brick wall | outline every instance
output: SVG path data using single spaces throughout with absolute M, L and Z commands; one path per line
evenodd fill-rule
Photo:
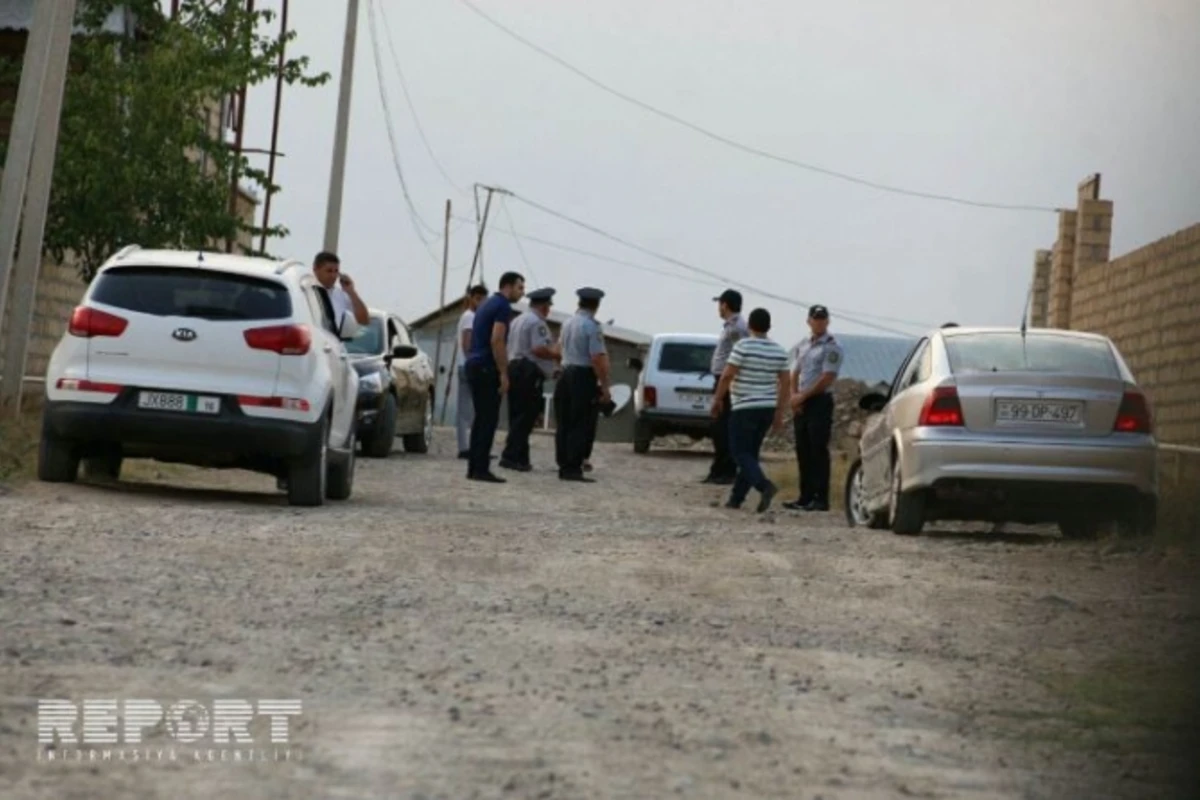
M 1099 176 L 1092 176 L 1079 185 L 1077 209 L 1058 212 L 1058 237 L 1051 251 L 1041 250 L 1035 255 L 1030 322 L 1034 327 L 1058 327 L 1104 334 L 1112 339 L 1153 403 L 1159 441 L 1200 447 L 1200 310 L 1200 223 L 1112 260 L 1109 250 L 1113 220 L 1113 203 L 1099 198 Z
M 73 264 L 59 264 L 48 258 L 44 258 L 39 275 L 33 318 L 24 373 L 28 376 L 44 376 L 51 353 L 65 331 L 71 312 L 81 299 L 86 287 Z M 0 333 L 0 370 L 3 369 L 4 348 L 7 340 L 11 314 L 6 314 Z
M 1072 328 L 1102 333 L 1112 338 L 1154 403 L 1158 437 L 1164 442 L 1200 446 L 1200 310 L 1200 223 L 1108 262 L 1088 264 L 1076 273 L 1071 302 Z

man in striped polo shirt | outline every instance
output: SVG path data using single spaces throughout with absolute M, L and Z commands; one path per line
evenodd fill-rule
M 721 377 L 717 393 L 718 403 L 730 402 L 730 446 L 738 471 L 726 508 L 740 508 L 751 487 L 761 493 L 757 510 L 760 514 L 768 509 L 778 489 L 764 474 L 759 461 L 761 446 L 769 430 L 782 431 L 790 405 L 791 382 L 788 355 L 782 347 L 767 337 L 771 324 L 770 313 L 759 307 L 750 313 L 748 322 L 749 338 L 740 339 L 733 347 Z M 714 418 L 721 414 L 722 409 L 715 404 L 713 411 Z

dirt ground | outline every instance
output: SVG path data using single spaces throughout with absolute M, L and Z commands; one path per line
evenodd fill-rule
M 713 507 L 718 491 L 696 484 L 706 465 L 696 456 L 598 446 L 595 485 L 560 484 L 551 472 L 548 442 L 536 440 L 537 471 L 497 487 L 468 484 L 447 449 L 453 434 L 440 430 L 433 454 L 360 463 L 353 500 L 312 510 L 289 509 L 267 477 L 150 467 L 116 486 L 27 484 L 0 491 L 0 798 L 369 797 L 432 798 L 1160 798 L 1187 797 L 1196 722 L 1194 558 L 1181 553 L 1101 543 L 1065 543 L 1050 535 L 936 530 L 916 539 L 846 528 L 835 514 L 757 516 Z M 271 745 L 258 722 L 252 747 L 183 744 L 158 726 L 142 744 L 94 745 L 99 755 L 51 761 L 37 742 L 37 699 L 152 698 L 167 706 L 179 700 L 300 698 L 287 745 Z M 132 761 L 118 756 L 139 748 L 178 757 Z

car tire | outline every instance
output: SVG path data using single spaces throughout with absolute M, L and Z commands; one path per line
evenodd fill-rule
M 331 500 L 342 501 L 350 498 L 353 491 L 353 484 L 356 462 L 356 449 L 354 445 L 356 438 L 355 430 L 351 430 L 344 453 L 331 453 L 328 459 L 326 489 L 326 497 Z
M 392 450 L 396 436 L 396 424 L 398 411 L 396 397 L 390 392 L 385 396 L 383 408 L 380 412 L 370 438 L 362 443 L 364 455 L 373 458 L 386 458 Z
M 637 421 L 635 424 L 633 444 L 635 454 L 645 454 L 649 452 L 653 438 L 652 431 L 649 425 L 641 421 Z
M 902 472 L 898 459 L 893 466 L 893 473 L 888 522 L 890 529 L 898 535 L 919 535 L 924 527 L 925 517 L 926 494 L 924 490 L 900 491 L 902 484 Z
M 322 505 L 326 497 L 326 485 L 328 474 L 328 450 L 329 420 L 326 414 L 317 424 L 317 436 L 310 452 L 290 463 L 288 468 L 287 491 L 289 505 L 313 507 Z
M 862 465 L 861 459 L 857 459 L 853 463 L 848 473 L 844 493 L 844 506 L 847 523 L 851 527 L 863 527 L 876 530 L 887 527 L 887 521 L 884 514 L 877 512 L 871 512 L 866 508 L 864 499 L 861 495 L 863 488 L 861 483 Z
M 123 459 L 120 452 L 87 457 L 82 461 L 84 477 L 92 480 L 115 481 L 119 479 Z
M 422 432 L 415 434 L 406 434 L 403 439 L 404 448 L 407 453 L 424 454 L 429 451 L 433 433 L 433 398 L 431 394 L 426 401 L 423 417 Z
M 78 478 L 80 459 L 73 444 L 58 437 L 44 419 L 39 446 L 37 465 L 37 476 L 39 480 L 45 482 L 66 483 L 73 482 Z

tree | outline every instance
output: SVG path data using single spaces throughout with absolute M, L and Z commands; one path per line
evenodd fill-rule
M 261 34 L 275 16 L 272 10 L 249 11 L 244 0 L 182 0 L 177 18 L 165 16 L 158 0 L 81 0 L 77 21 L 83 30 L 73 37 L 70 75 L 67 81 L 44 249 L 59 261 L 71 252 L 86 280 L 116 251 L 130 242 L 146 247 L 201 249 L 236 237 L 244 230 L 260 236 L 264 230 L 244 222 L 229 203 L 232 176 L 261 190 L 270 189 L 265 171 L 253 167 L 244 155 L 237 156 L 218 130 L 209 130 L 208 117 L 220 99 L 277 76 L 280 48 L 296 35 L 289 31 L 283 40 Z M 328 80 L 329 74 L 311 75 L 307 57 L 292 57 L 283 64 L 283 81 L 288 85 L 318 86 Z M 137 36 L 127 37 L 104 31 L 101 24 L 117 6 L 131 10 L 137 22 Z M 276 224 L 266 231 L 268 238 L 288 235 L 285 228 Z

